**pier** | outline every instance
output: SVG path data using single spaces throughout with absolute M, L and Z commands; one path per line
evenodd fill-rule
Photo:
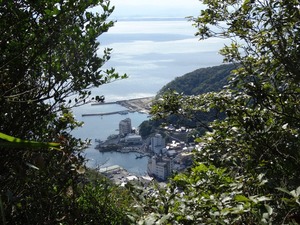
M 93 103 L 90 105 L 94 106 L 104 105 L 113 104 L 118 104 L 118 101 L 113 101 L 111 102 L 107 102 Z
M 116 114 L 124 115 L 129 113 L 129 110 L 125 110 L 121 111 L 110 112 L 104 113 L 94 113 L 82 114 L 82 117 L 91 116 L 104 116 Z

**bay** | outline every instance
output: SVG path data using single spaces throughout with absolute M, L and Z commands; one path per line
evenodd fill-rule
M 136 159 L 136 153 L 130 153 L 108 152 L 102 153 L 95 149 L 97 142 L 94 141 L 97 139 L 106 140 L 109 135 L 114 134 L 118 134 L 119 121 L 130 117 L 133 127 L 137 128 L 143 121 L 148 119 L 148 114 L 144 114 L 136 112 L 130 113 L 124 115 L 116 114 L 104 116 L 88 116 L 82 117 L 82 114 L 93 113 L 102 113 L 113 112 L 125 110 L 127 109 L 117 104 L 113 104 L 111 105 L 107 105 L 95 106 L 87 105 L 73 109 L 74 114 L 77 120 L 85 122 L 84 123 L 83 127 L 77 129 L 72 133 L 75 137 L 80 138 L 83 140 L 87 139 L 91 140 L 91 146 L 84 151 L 84 155 L 87 161 L 86 165 L 91 168 L 101 168 L 114 165 L 118 165 L 125 169 L 129 172 L 136 175 L 142 175 L 146 174 L 147 170 L 147 164 L 148 158 L 146 157 Z
M 196 30 L 189 21 L 181 20 L 154 20 L 140 21 L 134 20 L 116 22 L 114 27 L 104 34 L 99 37 L 101 45 L 97 54 L 102 55 L 105 47 L 112 48 L 112 58 L 104 65 L 103 69 L 115 68 L 120 74 L 126 73 L 130 78 L 117 81 L 91 89 L 92 96 L 99 95 L 104 95 L 107 101 L 125 100 L 134 98 L 154 96 L 163 86 L 175 78 L 181 76 L 198 68 L 219 65 L 222 61 L 222 57 L 218 54 L 218 50 L 225 44 L 227 40 L 214 38 L 204 41 L 200 41 L 194 36 Z M 83 139 L 92 139 L 92 144 L 84 153 L 87 160 L 87 166 L 92 167 L 103 167 L 113 165 L 120 165 L 131 173 L 138 175 L 146 173 L 147 158 L 135 159 L 135 153 L 128 153 L 124 154 L 115 152 L 101 153 L 95 149 L 95 139 L 105 140 L 111 134 L 118 134 L 118 125 L 120 121 L 127 118 L 131 118 L 133 127 L 138 127 L 144 120 L 148 119 L 146 114 L 132 113 L 125 115 L 116 114 L 108 116 L 102 116 L 82 117 L 81 114 L 92 113 L 100 113 L 127 110 L 123 107 L 117 104 L 97 106 L 86 105 L 73 109 L 78 120 L 84 122 L 84 126 L 73 132 L 76 137 Z

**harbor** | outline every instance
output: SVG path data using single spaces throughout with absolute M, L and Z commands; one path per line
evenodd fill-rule
M 122 106 L 126 108 L 131 112 L 136 112 L 149 113 L 152 104 L 154 99 L 154 95 L 149 97 L 135 98 L 126 100 L 122 100 L 107 102 L 102 102 L 90 104 L 93 106 L 110 105 L 117 104 Z
M 102 102 L 90 104 L 93 106 L 96 106 L 113 105 L 117 104 L 126 108 L 128 109 L 126 110 L 122 110 L 110 112 L 89 113 L 82 114 L 82 117 L 93 116 L 107 116 L 116 114 L 125 115 L 129 113 L 135 112 L 144 113 L 149 113 L 154 97 L 145 97 L 141 98 L 136 98 L 127 100 L 123 100 L 107 102 Z
M 146 174 L 160 181 L 165 181 L 171 174 L 173 170 L 178 171 L 182 170 L 189 166 L 191 161 L 192 155 L 190 148 L 195 148 L 186 145 L 179 137 L 186 133 L 186 129 L 177 129 L 168 131 L 169 127 L 165 128 L 167 133 L 172 131 L 176 133 L 167 136 L 173 140 L 171 144 L 166 145 L 165 141 L 161 134 L 156 134 L 148 138 L 143 139 L 136 128 L 145 120 L 148 118 L 148 114 L 142 114 L 136 111 L 132 112 L 123 106 L 115 104 L 109 104 L 105 106 L 101 106 L 101 110 L 109 115 L 106 118 L 89 116 L 85 117 L 85 123 L 89 125 L 91 133 L 83 133 L 88 137 L 94 139 L 89 148 L 85 150 L 87 162 L 87 166 L 100 169 L 111 179 L 117 182 L 125 183 L 127 179 L 126 177 L 132 178 L 131 175 L 138 177 L 144 176 Z M 91 107 L 88 112 L 81 112 L 81 115 L 89 113 L 93 115 L 97 115 L 97 107 Z M 124 171 L 129 171 L 124 175 L 119 167 L 124 168 Z M 127 115 L 122 115 L 118 112 L 131 112 Z M 119 178 L 119 172 L 123 175 Z

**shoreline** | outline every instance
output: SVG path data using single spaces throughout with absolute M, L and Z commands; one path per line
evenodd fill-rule
M 154 96 L 152 97 L 148 97 L 140 98 L 125 100 L 117 101 L 116 103 L 126 108 L 130 111 L 132 111 L 144 113 L 149 114 L 149 113 L 151 109 L 152 104 L 155 97 Z
M 94 103 L 90 105 L 95 106 L 110 104 L 117 104 L 122 106 L 128 109 L 128 111 L 133 112 L 139 112 L 149 114 L 150 110 L 151 110 L 151 106 L 155 97 L 156 96 L 152 96 L 148 97 L 144 97 L 131 99 L 125 100 L 121 100 L 110 102 L 98 103 Z
M 109 144 L 111 145 L 101 146 L 98 145 L 94 148 L 100 152 L 111 152 L 128 153 L 136 153 L 140 154 L 144 156 L 151 155 L 148 152 L 144 151 L 142 147 L 130 146 L 122 146 L 118 144 Z
M 97 150 L 101 153 L 112 152 L 116 152 L 124 154 L 130 153 L 134 153 L 139 154 L 139 156 L 137 155 L 136 154 L 137 158 L 147 157 L 151 157 L 151 154 L 146 152 L 142 152 L 138 150 L 125 150 L 125 151 L 121 149 L 113 150 L 106 150 L 102 151 L 99 149 L 95 149 Z

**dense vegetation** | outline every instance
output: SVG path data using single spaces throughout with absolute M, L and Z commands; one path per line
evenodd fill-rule
M 199 95 L 205 93 L 215 91 L 213 92 L 219 91 L 228 84 L 228 79 L 230 74 L 232 70 L 236 68 L 237 66 L 233 64 L 225 64 L 223 65 L 205 68 L 201 68 L 177 78 L 165 85 L 157 94 L 156 99 L 158 99 L 165 94 L 173 92 L 176 93 L 180 93 L 184 95 Z M 142 137 L 145 138 L 154 133 L 160 128 L 163 123 L 169 123 L 175 126 L 185 126 L 194 129 L 194 132 L 189 135 L 188 141 L 193 141 L 195 136 L 200 136 L 204 134 L 207 129 L 207 124 L 211 122 L 217 118 L 224 118 L 224 114 L 219 114 L 219 111 L 213 110 L 209 112 L 203 112 L 195 111 L 192 116 L 186 116 L 176 115 L 172 114 L 163 120 L 149 120 L 145 121 L 140 125 L 139 130 Z
M 65 1 L 53 0 L 43 0 L 35 1 L 19 0 L 17 1 L 0 1 L 0 49 L 1 53 L 0 62 L 0 139 L 0 224 L 99 224 L 99 221 L 108 221 L 112 224 L 128 223 L 125 214 L 127 207 L 123 210 L 120 200 L 114 193 L 112 186 L 104 181 L 92 186 L 84 175 L 84 160 L 80 153 L 86 143 L 71 136 L 70 131 L 81 124 L 74 119 L 69 107 L 91 100 L 89 88 L 122 78 L 112 70 L 102 71 L 101 67 L 110 57 L 110 49 L 105 50 L 102 57 L 98 56 L 97 52 L 99 44 L 95 39 L 114 24 L 106 21 L 113 9 L 107 1 L 97 0 L 80 1 L 76 0 Z M 96 5 L 100 6 L 102 12 L 92 13 L 87 10 Z
M 212 37 L 232 38 L 232 44 L 221 49 L 225 62 L 240 66 L 231 72 L 229 84 L 220 91 L 188 96 L 181 93 L 165 93 L 152 109 L 155 118 L 161 118 L 176 115 L 193 118 L 199 112 L 213 111 L 226 113 L 226 117 L 212 122 L 206 127 L 207 133 L 196 141 L 203 143 L 203 148 L 195 153 L 194 165 L 188 172 L 175 175 L 167 187 L 146 187 L 128 184 L 127 189 L 117 188 L 104 178 L 84 168 L 84 161 L 81 152 L 86 143 L 71 136 L 69 132 L 79 125 L 70 111 L 71 106 L 82 104 L 92 99 L 89 88 L 121 78 L 114 70 L 102 71 L 101 67 L 109 58 L 109 49 L 105 50 L 102 58 L 96 54 L 99 44 L 94 40 L 114 24 L 106 21 L 113 9 L 109 7 L 109 2 L 100 0 L 70 1 L 47 0 L 33 1 L 0 1 L 1 56 L 0 61 L 0 133 L 0 215 L 2 224 L 228 224 L 300 224 L 300 139 L 300 87 L 299 83 L 300 65 L 299 53 L 300 33 L 300 3 L 296 0 L 235 1 L 227 0 L 222 1 L 202 0 L 207 7 L 201 12 L 199 17 L 191 19 L 198 30 L 197 35 L 202 39 Z M 103 8 L 100 14 L 91 13 L 86 10 L 98 4 Z
M 198 30 L 197 35 L 201 38 L 219 37 L 232 39 L 232 44 L 224 47 L 221 51 L 225 62 L 235 63 L 240 66 L 231 73 L 229 84 L 223 90 L 195 96 L 188 96 L 176 93 L 166 94 L 157 102 L 152 111 L 157 119 L 174 114 L 192 117 L 196 110 L 205 112 L 215 108 L 226 114 L 226 118 L 222 120 L 216 120 L 212 122 L 206 135 L 196 140 L 203 144 L 203 148 L 195 153 L 194 166 L 186 173 L 175 175 L 160 201 L 158 205 L 153 206 L 145 220 L 149 219 L 167 224 L 295 224 L 300 223 L 300 169 L 300 143 L 299 139 L 300 131 L 300 86 L 299 82 L 300 66 L 299 50 L 300 36 L 300 2 L 295 0 L 283 1 L 276 0 L 256 1 L 245 0 L 241 1 L 203 1 L 207 6 L 197 18 L 191 18 Z
M 205 68 L 201 68 L 177 78 L 167 84 L 159 91 L 158 96 L 159 96 L 168 91 L 172 90 L 185 95 L 198 95 L 209 92 L 214 91 L 220 91 L 224 86 L 228 84 L 228 78 L 232 70 L 237 67 L 233 64 L 225 64 L 223 65 Z

